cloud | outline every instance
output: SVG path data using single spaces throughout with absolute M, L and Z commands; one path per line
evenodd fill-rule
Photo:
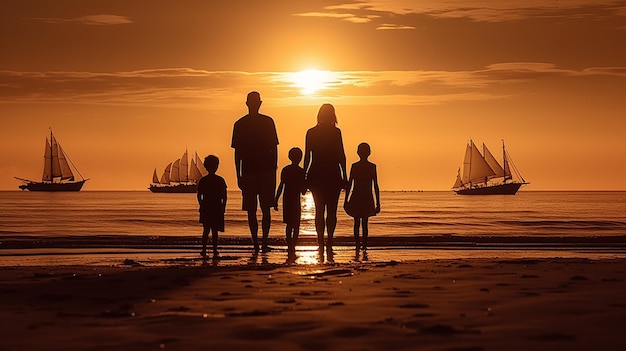
M 381 25 L 376 28 L 378 30 L 411 30 L 416 28 L 413 26 L 404 25 L 392 24 L 388 24 L 386 23 Z
M 32 72 L 0 71 L 0 104 L 29 103 L 138 105 L 206 109 L 221 109 L 241 105 L 242 98 L 252 86 L 263 92 L 266 101 L 271 99 L 284 105 L 291 105 L 319 101 L 300 96 L 300 88 L 293 84 L 293 72 L 265 72 L 211 71 L 182 68 L 161 69 L 106 73 L 88 72 Z M 550 63 L 530 62 L 510 62 L 493 64 L 479 70 L 461 71 L 353 71 L 333 72 L 332 78 L 315 98 L 330 98 L 343 101 L 347 100 L 393 104 L 437 104 L 460 99 L 484 100 L 505 98 L 509 96 L 501 86 L 513 87 L 528 82 L 554 78 L 577 79 L 588 77 L 605 77 L 626 78 L 626 67 L 591 67 L 580 70 L 564 69 Z
M 463 0 L 426 0 L 422 1 L 406 0 L 363 0 L 347 2 L 343 4 L 328 6 L 316 14 L 321 17 L 327 14 L 333 14 L 331 17 L 344 19 L 343 15 L 360 18 L 380 18 L 402 25 L 399 21 L 404 21 L 405 16 L 418 15 L 424 15 L 436 18 L 465 18 L 473 21 L 484 22 L 496 22 L 517 21 L 530 18 L 549 17 L 591 17 L 626 16 L 626 3 L 621 0 L 581 0 L 559 1 L 529 0 L 478 0 L 470 2 Z
M 321 12 L 309 12 L 307 13 L 301 13 L 295 14 L 295 16 L 306 17 L 310 17 L 331 18 L 338 19 L 354 23 L 369 23 L 380 16 L 374 15 L 357 15 L 350 13 Z
M 35 20 L 43 21 L 49 23 L 77 23 L 85 25 L 112 25 L 129 24 L 134 22 L 131 19 L 125 16 L 114 15 L 104 14 L 99 15 L 90 15 L 73 18 L 69 19 L 57 18 L 35 18 Z

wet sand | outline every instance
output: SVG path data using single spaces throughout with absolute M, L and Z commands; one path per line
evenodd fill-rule
M 197 350 L 462 350 L 622 350 L 626 345 L 624 334 L 626 311 L 626 260 L 622 258 L 539 257 L 527 259 L 517 255 L 473 258 L 460 255 L 445 258 L 389 260 L 372 249 L 367 261 L 340 250 L 334 263 L 286 264 L 282 252 L 273 252 L 243 263 L 237 254 L 225 252 L 220 260 L 204 262 L 193 257 L 137 259 L 120 259 L 110 264 L 34 265 L 3 265 L 0 269 L 0 350 Z

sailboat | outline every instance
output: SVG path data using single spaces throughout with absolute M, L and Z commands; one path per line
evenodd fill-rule
M 41 182 L 15 177 L 17 179 L 25 183 L 18 187 L 23 190 L 53 192 L 75 192 L 80 191 L 85 182 L 88 180 L 83 177 L 71 161 L 50 129 L 50 139 L 46 138 L 46 143 L 44 153 L 44 168 Z M 76 180 L 72 169 L 79 175 L 80 180 Z
M 514 195 L 522 185 L 528 184 L 521 175 L 513 163 L 502 140 L 502 153 L 503 151 L 502 166 L 496 159 L 483 142 L 482 147 L 482 153 L 471 139 L 466 147 L 462 173 L 459 167 L 456 180 L 452 188 L 455 193 L 461 195 Z
M 195 193 L 197 190 L 197 184 L 200 179 L 208 173 L 205 169 L 197 153 L 194 153 L 194 156 L 191 160 L 191 166 L 188 162 L 188 152 L 186 149 L 181 158 L 169 163 L 165 168 L 160 179 L 157 175 L 156 167 L 154 170 L 152 182 L 149 187 L 149 191 L 157 193 Z

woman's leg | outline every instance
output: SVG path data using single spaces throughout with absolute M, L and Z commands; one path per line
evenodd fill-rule
M 363 218 L 362 219 L 363 237 L 363 250 L 366 250 L 367 248 L 368 230 L 368 221 L 369 217 L 365 217 Z
M 337 212 L 338 202 L 341 190 L 340 189 L 328 195 L 328 200 L 326 206 L 327 210 L 326 227 L 328 234 L 329 242 L 326 246 L 332 247 L 332 241 L 337 222 Z
M 318 239 L 318 245 L 320 250 L 323 250 L 324 244 L 324 239 L 325 221 L 324 217 L 325 205 L 325 201 L 324 197 L 319 191 L 312 192 L 315 206 L 315 226 Z
M 359 232 L 360 228 L 360 218 L 356 217 L 354 219 L 354 225 L 353 229 L 355 244 L 356 249 L 358 250 L 360 246 Z

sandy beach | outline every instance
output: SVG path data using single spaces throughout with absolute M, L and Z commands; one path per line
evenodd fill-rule
M 229 264 L 227 255 L 222 261 L 176 260 L 150 266 L 130 259 L 109 265 L 0 266 L 0 350 L 247 350 L 547 350 L 623 350 L 626 344 L 623 333 L 626 310 L 626 259 L 546 258 L 470 258 L 393 261 L 361 261 L 347 260 L 332 264 L 281 264 L 277 263 Z

